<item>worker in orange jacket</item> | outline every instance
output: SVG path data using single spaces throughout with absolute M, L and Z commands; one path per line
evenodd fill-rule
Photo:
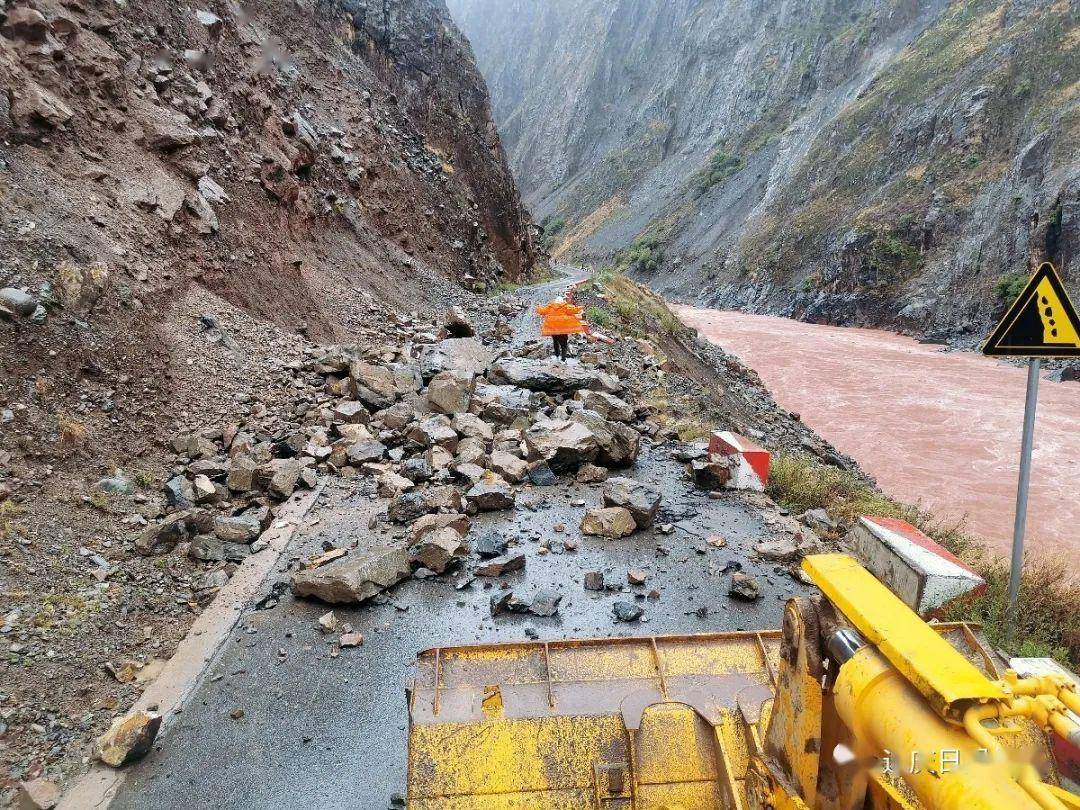
M 565 361 L 568 357 L 569 341 L 569 335 L 574 334 L 588 333 L 589 328 L 582 318 L 583 308 L 573 304 L 568 299 L 555 299 L 545 305 L 537 307 L 536 311 L 543 319 L 541 329 L 542 336 L 550 336 L 553 340 L 555 357 Z

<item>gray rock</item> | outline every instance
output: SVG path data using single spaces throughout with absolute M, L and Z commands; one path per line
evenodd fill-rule
M 372 409 L 377 410 L 388 408 L 397 401 L 399 393 L 394 374 L 390 369 L 357 360 L 350 363 L 350 377 L 354 397 Z
M 255 485 L 255 477 L 258 466 L 254 460 L 244 455 L 238 455 L 229 460 L 226 478 L 226 485 L 228 489 L 237 492 L 247 492 L 253 489 Z
M 492 453 L 490 459 L 490 466 L 493 471 L 508 481 L 515 483 L 519 483 L 525 480 L 529 471 L 529 464 L 522 459 L 507 452 L 499 451 Z
M 761 592 L 759 587 L 755 580 L 750 576 L 741 572 L 737 572 L 732 575 L 731 582 L 728 593 L 730 597 L 745 601 L 753 601 L 761 598 Z
M 355 604 L 360 603 L 380 593 L 410 575 L 411 571 L 405 548 L 385 545 L 375 545 L 368 548 L 353 550 L 347 557 L 318 568 L 300 572 L 293 577 L 291 587 L 294 594 L 299 597 L 316 599 L 331 604 Z
M 266 488 L 271 495 L 280 499 L 286 499 L 292 495 L 299 483 L 300 465 L 295 459 L 275 459 L 269 463 L 269 480 Z
M 191 482 L 184 476 L 176 476 L 168 481 L 164 486 L 164 492 L 167 505 L 180 508 L 185 508 L 194 504 L 196 496 Z
M 223 541 L 249 544 L 260 536 L 262 528 L 259 520 L 253 516 L 240 516 L 235 517 L 217 516 L 214 521 L 214 533 L 217 538 Z
M 585 425 L 571 420 L 539 419 L 525 433 L 525 440 L 530 460 L 544 460 L 552 470 L 557 472 L 575 469 L 584 464 L 595 461 L 599 453 L 599 446 L 596 435 Z
M 539 396 L 530 391 L 510 385 L 495 385 L 477 382 L 473 393 L 471 409 L 490 422 L 498 424 L 508 425 L 521 418 L 527 418 L 535 408 L 535 399 Z
M 458 513 L 444 513 L 442 514 L 429 514 L 420 516 L 409 526 L 408 537 L 410 544 L 414 544 L 418 542 L 427 534 L 433 531 L 447 527 L 452 528 L 463 537 L 469 532 L 471 522 L 468 516 Z
M 377 441 L 362 441 L 350 445 L 346 453 L 346 457 L 349 464 L 358 467 L 365 463 L 383 461 L 387 451 L 387 447 L 383 444 Z
M 635 602 L 625 601 L 616 601 L 612 607 L 615 620 L 621 622 L 632 622 L 640 620 L 644 613 L 644 608 Z
M 441 372 L 452 371 L 472 376 L 483 375 L 488 369 L 493 357 L 492 352 L 488 349 L 475 337 L 448 338 L 437 343 L 425 345 L 420 351 L 419 360 L 419 368 L 423 379 L 429 380 Z
M 606 419 L 614 421 L 627 423 L 635 421 L 635 409 L 627 402 L 611 394 L 601 391 L 586 390 L 575 393 L 575 400 L 581 402 L 584 408 L 596 412 Z
M 526 565 L 526 557 L 524 553 L 517 552 L 492 558 L 477 567 L 474 573 L 480 577 L 499 577 L 505 574 L 524 569 Z
M 369 412 L 364 404 L 358 401 L 344 401 L 337 404 L 334 408 L 333 413 L 333 417 L 336 422 L 351 424 L 366 424 L 370 421 L 370 416 Z
M 544 590 L 539 590 L 533 597 L 529 605 L 529 612 L 537 616 L 544 617 L 554 616 L 558 613 L 560 604 L 562 599 L 562 595 L 552 591 Z
M 507 510 L 514 508 L 516 496 L 512 487 L 504 480 L 492 473 L 488 473 L 466 493 L 465 500 L 468 506 L 480 512 Z
M 437 574 L 441 574 L 467 557 L 468 549 L 459 533 L 451 527 L 444 527 L 425 534 L 422 539 L 409 549 L 409 562 L 415 567 L 424 567 Z
M 551 393 L 569 393 L 588 388 L 598 380 L 599 372 L 584 366 L 527 358 L 509 358 L 494 362 L 487 374 L 489 381 L 497 385 L 510 385 L 530 390 Z
M 605 485 L 603 493 L 603 504 L 608 507 L 624 507 L 631 513 L 638 528 L 647 528 L 652 526 L 660 507 L 662 496 L 659 489 L 649 484 L 623 477 L 609 479 Z
M 605 578 L 602 571 L 591 571 L 584 574 L 584 589 L 592 591 L 603 591 L 605 588 Z
M 472 376 L 461 372 L 451 371 L 444 371 L 436 375 L 430 382 L 424 394 L 424 403 L 431 412 L 446 414 L 459 414 L 468 410 L 472 396 L 473 380 Z
M 616 468 L 628 466 L 636 462 L 640 451 L 640 433 L 627 425 L 606 420 L 594 411 L 584 410 L 571 414 L 571 421 L 584 426 L 592 433 L 597 447 L 596 459 L 589 459 L 601 465 Z
M 186 512 L 179 512 L 168 516 L 161 524 L 147 527 L 136 541 L 135 546 L 138 553 L 148 556 L 167 553 L 173 550 L 180 542 L 184 541 L 189 537 L 188 516 Z
M 6 312 L 10 314 L 28 318 L 33 315 L 39 303 L 34 297 L 23 291 L 15 288 L 2 288 L 0 292 L 0 312 Z
M 425 419 L 409 432 L 409 438 L 421 446 L 428 447 L 437 445 L 443 447 L 452 453 L 456 450 L 459 437 L 452 427 L 449 418 L 441 414 Z

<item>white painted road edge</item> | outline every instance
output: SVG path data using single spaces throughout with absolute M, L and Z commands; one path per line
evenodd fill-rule
M 185 702 L 193 693 L 240 618 L 290 543 L 324 486 L 320 484 L 313 490 L 288 501 L 269 529 L 260 536 L 270 543 L 267 548 L 247 558 L 215 598 L 197 618 L 157 678 L 144 692 L 131 709 L 148 711 L 152 705 L 163 718 L 160 736 L 165 735 Z M 127 771 L 95 763 L 63 796 L 55 810 L 106 810 L 126 778 Z

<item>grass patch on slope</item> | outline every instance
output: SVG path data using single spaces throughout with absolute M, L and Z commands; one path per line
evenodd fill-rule
M 1005 616 L 1009 571 L 1007 562 L 987 553 L 983 544 L 966 534 L 961 525 L 944 524 L 922 509 L 889 498 L 846 471 L 822 465 L 802 454 L 782 454 L 774 456 L 769 478 L 768 494 L 775 500 L 793 511 L 824 507 L 834 519 L 848 524 L 864 514 L 900 518 L 908 521 L 969 564 L 988 582 L 988 588 L 982 596 L 960 602 L 950 608 L 942 618 L 948 620 L 977 622 L 982 624 L 991 643 L 1016 655 L 1055 658 L 1073 667 L 1080 666 L 1080 582 L 1070 578 L 1061 563 L 1032 556 L 1026 561 L 1020 591 L 1017 634 L 1011 639 L 1007 633 Z

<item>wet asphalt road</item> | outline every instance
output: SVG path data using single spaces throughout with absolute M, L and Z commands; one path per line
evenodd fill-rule
M 334 636 L 322 636 L 315 622 L 329 608 L 284 594 L 275 608 L 247 612 L 181 714 L 174 718 L 149 757 L 134 765 L 112 808 L 119 810 L 174 808 L 349 808 L 379 810 L 405 789 L 407 720 L 405 690 L 409 667 L 421 649 L 457 643 L 520 641 L 530 632 L 541 639 L 722 631 L 779 627 L 784 599 L 810 590 L 770 563 L 748 561 L 754 544 L 772 536 L 758 509 L 744 495 L 730 493 L 715 501 L 690 487 L 666 445 L 645 448 L 636 467 L 626 475 L 657 484 L 665 495 L 659 522 L 675 524 L 671 535 L 654 528 L 619 541 L 579 537 L 583 512 L 600 504 L 600 486 L 562 482 L 553 488 L 522 488 L 516 510 L 476 517 L 470 539 L 495 531 L 528 556 L 526 569 L 497 580 L 478 579 L 459 591 L 454 577 L 402 583 L 390 592 L 390 603 L 335 610 L 339 620 L 365 635 L 364 645 L 332 655 Z M 364 494 L 362 480 L 331 482 L 265 586 L 265 593 L 328 543 L 338 546 L 386 541 L 399 528 L 368 529 L 370 518 L 387 505 Z M 543 588 L 562 594 L 559 616 L 548 618 L 514 615 L 490 616 L 489 601 L 504 580 L 519 597 Z M 738 602 L 727 596 L 730 574 L 723 569 L 732 560 L 757 579 L 764 596 L 755 603 Z M 611 612 L 614 601 L 643 597 L 655 589 L 660 599 L 642 599 L 647 613 L 640 624 L 615 623 Z M 623 589 L 598 593 L 583 590 L 583 574 L 592 570 L 605 571 L 605 579 Z M 632 589 L 625 583 L 631 568 L 648 573 L 646 585 Z M 722 549 L 705 542 L 713 534 L 728 541 Z M 580 548 L 566 552 L 561 541 L 575 537 Z M 551 297 L 557 288 L 546 284 L 537 297 Z

